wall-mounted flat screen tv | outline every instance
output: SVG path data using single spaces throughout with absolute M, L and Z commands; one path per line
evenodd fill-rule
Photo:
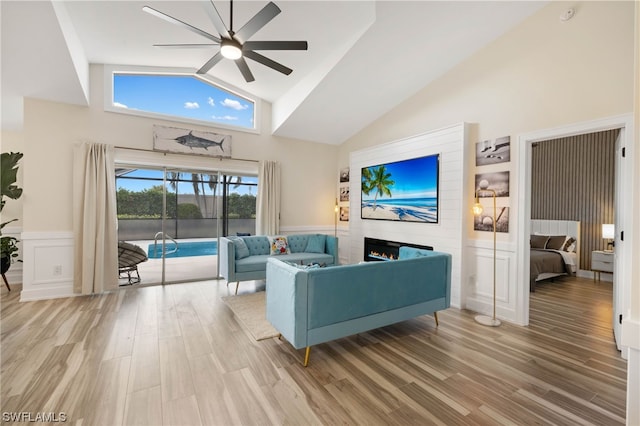
M 361 219 L 367 219 L 431 223 L 438 223 L 439 181 L 439 154 L 365 167 L 361 169 Z

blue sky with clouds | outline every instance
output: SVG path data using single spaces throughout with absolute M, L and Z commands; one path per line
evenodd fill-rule
M 207 83 L 194 76 L 166 75 L 115 74 L 113 84 L 113 98 L 114 106 L 188 118 L 222 124 L 247 128 L 253 128 L 254 112 L 254 106 L 252 102 Z

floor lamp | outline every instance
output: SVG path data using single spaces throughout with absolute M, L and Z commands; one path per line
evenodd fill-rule
M 496 191 L 485 187 L 477 188 L 475 195 L 476 199 L 473 208 L 473 212 L 475 216 L 479 216 L 483 213 L 483 208 L 479 201 L 479 193 L 488 193 L 492 194 L 493 200 L 493 214 L 492 218 L 493 232 L 493 315 L 492 317 L 485 315 L 478 315 L 475 317 L 475 321 L 483 325 L 490 326 L 501 326 L 501 321 L 496 318 L 496 215 L 497 211 L 496 206 Z

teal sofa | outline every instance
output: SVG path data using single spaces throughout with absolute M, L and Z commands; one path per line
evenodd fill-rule
M 222 237 L 220 241 L 220 273 L 228 283 L 236 281 L 236 292 L 240 281 L 266 279 L 266 266 L 268 258 L 277 258 L 285 261 L 304 265 L 316 263 L 322 265 L 335 265 L 339 264 L 338 251 L 338 238 L 329 235 L 317 234 L 285 235 L 288 245 L 288 249 L 285 253 L 271 254 L 273 236 L 264 236 Z
M 399 252 L 399 259 L 394 261 L 372 262 L 321 268 L 303 268 L 283 262 L 275 258 L 268 258 L 266 276 L 266 314 L 268 321 L 297 349 L 307 347 L 304 364 L 308 363 L 310 346 L 388 325 L 433 312 L 437 324 L 437 311 L 450 307 L 451 277 L 451 254 L 402 246 Z

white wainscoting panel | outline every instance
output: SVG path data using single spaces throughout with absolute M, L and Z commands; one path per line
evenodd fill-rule
M 26 232 L 22 234 L 23 252 L 23 286 L 20 301 L 28 301 L 75 296 L 73 289 L 74 257 L 74 240 L 72 232 Z
M 466 276 L 463 258 L 466 237 L 465 212 L 469 210 L 469 200 L 466 200 L 464 186 L 467 181 L 466 152 L 468 130 L 466 123 L 462 123 L 422 134 L 356 151 L 350 153 L 350 249 L 349 260 L 351 264 L 363 260 L 364 238 L 367 237 L 432 246 L 434 250 L 452 254 L 452 273 L 451 306 L 461 308 L 464 300 L 462 277 Z M 369 166 L 425 156 L 440 153 L 439 184 L 439 211 L 437 224 L 361 219 L 361 169 Z
M 468 278 L 466 292 L 466 307 L 471 310 L 489 315 L 493 314 L 493 241 L 479 240 L 471 240 L 467 247 L 467 266 Z M 496 255 L 496 317 L 511 322 L 517 322 L 516 310 L 517 272 L 517 258 L 513 244 L 497 242 Z
M 351 241 L 348 228 L 338 228 L 337 233 L 339 249 L 339 258 L 340 264 L 348 264 L 350 256 L 349 257 Z

